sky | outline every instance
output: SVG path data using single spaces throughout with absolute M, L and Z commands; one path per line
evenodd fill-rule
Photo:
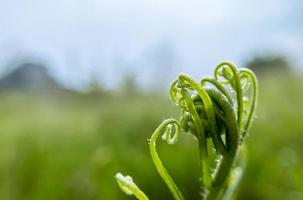
M 214 67 L 222 60 L 229 60 L 241 66 L 255 54 L 270 53 L 285 54 L 303 72 L 303 0 L 256 0 L 252 1 L 234 0 L 225 1 L 221 0 L 80 0 L 0 0 L 0 72 L 7 70 L 7 63 L 16 58 L 29 57 L 35 57 L 43 60 L 48 63 L 50 72 L 60 81 L 70 87 L 82 87 L 93 78 L 98 80 L 104 87 L 113 88 L 121 84 L 125 73 L 142 86 L 149 86 L 169 83 L 181 72 L 187 73 L 198 79 L 206 75 L 210 75 Z

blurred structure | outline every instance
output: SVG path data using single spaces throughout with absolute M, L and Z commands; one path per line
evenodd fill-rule
M 5 90 L 18 90 L 43 91 L 56 90 L 61 88 L 61 87 L 50 75 L 45 65 L 41 63 L 30 61 L 26 61 L 20 63 L 11 71 L 4 75 L 0 81 L 0 89 Z
M 290 73 L 292 67 L 288 60 L 284 56 L 280 55 L 263 55 L 261 56 L 255 56 L 244 65 L 245 66 L 251 69 L 259 76 L 262 75 L 260 76 L 270 73 L 281 73 L 285 74 L 286 73 Z

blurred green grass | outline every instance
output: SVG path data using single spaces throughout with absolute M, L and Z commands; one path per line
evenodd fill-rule
M 162 119 L 173 116 L 178 117 L 178 109 L 168 100 L 167 95 L 151 94 L 141 95 L 120 93 L 107 95 L 91 94 L 64 94 L 58 95 L 48 94 L 40 95 L 21 93 L 8 92 L 0 94 L 0 199 L 18 200 L 63 199 L 83 200 L 104 199 L 134 199 L 123 194 L 118 187 L 114 179 L 115 172 L 132 175 L 135 181 L 147 194 L 152 199 L 172 199 L 170 194 L 156 172 L 149 155 L 147 140 Z M 303 82 L 300 77 L 290 76 L 263 77 L 260 81 L 260 96 L 257 114 L 258 118 L 254 122 L 248 142 L 249 154 L 248 166 L 239 189 L 238 199 L 252 199 L 256 200 L 275 199 L 303 199 L 303 120 L 303 95 L 302 90 Z M 199 199 L 198 173 L 196 143 L 190 135 L 183 135 L 181 141 L 175 146 L 160 145 L 161 157 L 187 199 Z

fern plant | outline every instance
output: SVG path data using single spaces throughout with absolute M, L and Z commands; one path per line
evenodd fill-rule
M 198 82 L 194 80 L 189 76 L 185 74 L 180 74 L 178 78 L 173 82 L 170 88 L 170 96 L 172 100 L 181 110 L 181 115 L 179 120 L 173 119 L 167 119 L 162 122 L 154 132 L 149 141 L 151 157 L 159 174 L 176 200 L 184 200 L 184 197 L 163 164 L 157 152 L 157 141 L 160 136 L 169 144 L 176 144 L 181 133 L 188 132 L 196 139 L 198 144 L 201 187 L 201 199 L 211 200 L 224 199 L 231 199 L 234 194 L 242 175 L 245 163 L 245 148 L 243 143 L 253 120 L 257 102 L 258 90 L 257 80 L 253 72 L 248 69 L 242 68 L 238 69 L 232 63 L 226 62 L 222 62 L 214 69 L 214 77 L 207 77 Z M 127 194 L 134 195 L 140 200 L 148 200 L 148 198 L 133 181 L 130 176 L 124 176 L 119 172 L 115 177 L 122 190 Z M 212 147 L 216 151 L 217 166 L 213 170 L 210 163 L 214 161 L 209 155 L 209 151 Z

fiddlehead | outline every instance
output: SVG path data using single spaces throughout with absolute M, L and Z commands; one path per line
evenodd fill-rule
M 170 96 L 172 100 L 181 110 L 181 115 L 180 120 L 170 119 L 163 121 L 153 134 L 150 140 L 150 148 L 151 156 L 158 172 L 172 193 L 175 199 L 180 200 L 184 199 L 181 193 L 164 166 L 158 155 L 156 148 L 157 140 L 161 134 L 163 139 L 169 144 L 174 144 L 177 140 L 181 130 L 185 132 L 189 132 L 198 140 L 199 148 L 201 175 L 201 185 L 203 189 L 205 198 L 209 200 L 220 199 L 222 198 L 227 199 L 232 196 L 236 186 L 241 177 L 243 166 L 235 167 L 235 160 L 242 160 L 243 155 L 239 152 L 240 146 L 250 127 L 253 119 L 257 101 L 257 93 L 258 85 L 257 80 L 253 72 L 247 69 L 238 69 L 232 64 L 228 62 L 222 62 L 216 68 L 214 72 L 214 78 L 210 77 L 205 78 L 199 83 L 186 74 L 180 74 L 178 78 L 173 82 L 170 88 Z M 213 174 L 211 174 L 210 159 L 208 155 L 208 144 L 207 140 L 212 140 L 217 154 L 219 158 L 218 164 Z M 229 180 L 232 175 L 235 180 Z
M 226 137 L 226 143 L 228 150 L 228 154 L 223 156 L 216 171 L 214 178 L 214 184 L 209 193 L 208 199 L 216 199 L 223 195 L 219 194 L 225 191 L 219 188 L 223 188 L 227 183 L 228 176 L 233 173 L 232 170 L 234 161 L 238 151 L 239 145 L 245 136 L 248 129 L 251 123 L 254 112 L 255 111 L 257 95 L 257 81 L 255 76 L 250 70 L 246 69 L 241 69 L 237 70 L 234 65 L 229 63 L 224 62 L 219 64 L 215 71 L 215 79 L 222 84 L 215 83 L 217 90 L 221 92 L 222 96 L 225 96 L 230 103 L 230 98 L 235 99 L 235 103 L 228 106 L 225 101 L 221 101 L 222 105 L 226 106 L 221 106 L 224 110 L 226 120 L 224 120 L 225 124 L 225 128 L 226 136 L 229 137 L 227 133 L 233 133 L 232 136 L 235 136 L 231 140 L 233 144 L 229 149 L 228 144 L 230 143 Z M 230 86 L 229 90 L 235 93 L 235 98 L 232 98 L 232 96 L 226 95 L 226 91 L 221 87 L 225 88 L 228 84 Z M 237 123 L 235 123 L 236 118 L 233 115 L 233 109 L 237 114 Z M 248 90 L 251 90 L 252 95 L 245 95 Z M 218 95 L 211 95 L 212 97 L 216 97 L 218 100 Z M 236 110 L 233 105 L 237 105 Z

